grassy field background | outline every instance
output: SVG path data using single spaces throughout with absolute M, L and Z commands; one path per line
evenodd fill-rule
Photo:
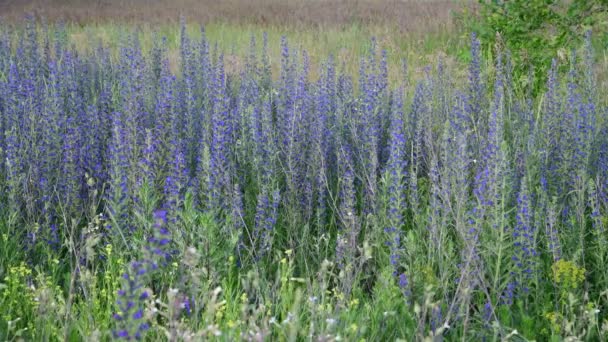
M 104 0 L 91 1 L 75 0 L 5 0 L 0 3 L 0 9 L 6 18 L 20 20 L 24 13 L 33 12 L 50 20 L 65 20 L 82 24 L 109 22 L 176 23 L 179 16 L 184 16 L 188 21 L 208 24 L 213 22 L 248 23 L 266 26 L 284 26 L 305 28 L 314 27 L 346 27 L 356 24 L 368 26 L 392 26 L 401 33 L 428 32 L 449 28 L 451 24 L 450 12 L 460 8 L 462 0 L 308 0 L 263 0 L 259 1 L 237 0 L 214 1 L 208 0 L 122 0 L 118 1 Z
M 488 9 L 474 1 L 286 0 L 132 0 L 116 1 L 0 0 L 0 340 L 82 341 L 139 340 L 198 341 L 517 341 L 608 340 L 608 237 L 608 56 L 603 39 L 603 10 L 595 26 L 572 25 L 577 34 L 565 44 L 538 18 L 539 28 L 518 26 L 495 12 L 501 34 L 479 15 Z M 542 9 L 546 1 L 516 1 L 525 18 L 529 2 Z M 526 53 L 539 51 L 537 64 Z M 256 39 L 256 51 L 249 52 L 252 38 Z M 269 49 L 261 48 L 266 33 Z
M 366 0 L 347 1 L 341 0 L 314 0 L 296 1 L 266 0 L 253 2 L 245 0 L 212 1 L 178 0 L 174 1 L 160 0 L 87 1 L 77 0 L 36 0 L 14 1 L 0 1 L 0 17 L 6 21 L 19 25 L 27 14 L 51 23 L 66 22 L 71 42 L 81 51 L 93 49 L 100 43 L 117 48 L 125 32 L 138 30 L 144 51 L 150 50 L 155 34 L 167 38 L 172 70 L 176 72 L 179 62 L 180 17 L 186 20 L 189 35 L 195 39 L 200 37 L 200 26 L 203 25 L 208 39 L 227 55 L 227 72 L 238 72 L 242 65 L 241 58 L 249 48 L 252 35 L 260 42 L 264 33 L 268 34 L 270 58 L 278 61 L 280 57 L 280 38 L 284 36 L 295 45 L 308 53 L 312 64 L 311 77 L 317 76 L 319 61 L 330 54 L 353 75 L 359 70 L 359 57 L 368 51 L 372 37 L 377 38 L 379 47 L 388 51 L 389 71 L 401 70 L 402 61 L 406 60 L 412 74 L 422 77 L 424 67 L 442 58 L 448 66 L 464 61 L 468 52 L 468 37 L 454 18 L 461 12 L 475 10 L 469 0 L 430 0 L 426 1 Z M 391 81 L 397 81 L 393 75 Z M 279 63 L 272 63 L 275 68 Z

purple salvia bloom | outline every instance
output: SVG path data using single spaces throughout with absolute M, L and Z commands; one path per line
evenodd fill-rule
M 6 148 L 4 132 L 7 131 L 7 127 L 5 127 L 5 123 L 7 114 L 7 102 L 9 94 L 8 87 L 8 81 L 5 76 L 0 82 L 0 117 L 2 118 L 0 121 L 0 172 L 4 172 L 4 167 L 5 159 L 4 152 Z M 8 39 L 5 32 L 4 34 L 0 35 L 0 73 L 7 75 L 9 71 L 10 55 L 10 48 Z
M 149 129 L 146 129 L 145 145 L 142 151 L 142 156 L 139 163 L 140 175 L 137 182 L 137 186 L 141 187 L 144 183 L 150 186 L 154 186 L 155 174 L 155 157 L 157 149 L 157 144 L 153 134 L 153 131 Z
M 255 258 L 259 260 L 262 256 L 266 254 L 267 250 L 255 250 L 255 243 L 266 239 L 266 231 L 264 230 L 265 218 L 267 214 L 267 210 L 270 206 L 270 201 L 268 193 L 265 186 L 257 196 L 257 202 L 254 221 L 254 228 L 252 236 L 252 245 L 255 256 Z M 245 245 L 244 236 L 240 236 L 239 246 L 240 244 L 239 253 Z
M 204 27 L 201 27 L 201 38 L 198 50 L 199 56 L 200 72 L 199 79 L 197 79 L 198 84 L 201 89 L 199 94 L 201 101 L 201 133 L 205 142 L 210 144 L 210 131 L 211 127 L 210 123 L 213 104 L 213 82 L 208 81 L 213 79 L 214 71 L 211 58 L 209 45 Z
M 556 205 L 553 201 L 547 208 L 546 220 L 545 229 L 545 234 L 547 241 L 547 246 L 549 251 L 553 257 L 553 262 L 557 261 L 561 259 L 561 246 L 560 239 L 558 231 L 557 222 L 557 218 Z
M 484 305 L 483 316 L 484 326 L 489 327 L 489 324 L 491 319 L 494 312 L 494 309 L 492 305 L 491 301 L 486 301 L 486 302 Z
M 143 311 L 140 309 L 138 310 L 134 313 L 132 317 L 134 320 L 138 320 L 142 318 L 143 318 Z
M 442 197 L 442 192 L 440 180 L 440 171 L 438 159 L 436 154 L 433 154 L 430 164 L 429 176 L 430 184 L 430 196 L 428 210 L 428 214 L 427 227 L 432 248 L 429 252 L 442 250 L 442 229 L 445 218 L 445 213 L 443 210 Z
M 146 271 L 146 265 L 140 262 L 132 262 L 130 265 L 130 272 L 123 274 L 122 280 L 123 288 L 118 291 L 117 305 L 119 313 L 112 314 L 117 327 L 113 332 L 113 338 L 130 340 L 133 339 L 141 339 L 141 333 L 138 338 L 135 337 L 140 333 L 141 321 L 143 317 L 144 303 L 147 296 L 143 296 L 144 293 L 148 294 L 144 289 L 145 279 L 148 275 Z
M 119 232 L 123 231 L 125 227 L 128 227 L 128 178 L 127 174 L 129 166 L 129 146 L 127 145 L 126 132 L 123 122 L 121 113 L 113 112 L 112 136 L 109 147 L 109 162 L 110 186 L 106 203 L 107 210 L 114 224 L 119 226 L 115 227 Z
M 445 160 L 443 164 L 442 173 L 444 179 L 442 191 L 445 197 L 452 199 L 446 203 L 455 222 L 456 231 L 464 244 L 461 255 L 461 262 L 458 266 L 459 270 L 459 291 L 455 294 L 452 305 L 454 309 L 458 307 L 462 310 L 468 310 L 468 306 L 471 300 L 471 292 L 477 288 L 479 282 L 481 263 L 479 252 L 479 236 L 481 225 L 479 221 L 479 203 L 471 209 L 469 203 L 469 184 L 468 180 L 470 161 L 467 135 L 456 126 L 449 125 L 446 131 L 450 133 L 448 138 L 444 138 L 443 151 Z
M 31 14 L 27 14 L 25 18 L 26 26 L 25 30 L 25 34 L 26 40 L 24 41 L 25 57 L 24 63 L 27 69 L 31 69 L 32 74 L 37 74 L 38 63 L 40 59 L 39 56 L 39 46 L 38 39 L 37 26 L 35 17 Z
M 22 182 L 24 178 L 20 143 L 17 136 L 16 128 L 12 127 L 11 129 L 4 133 L 6 137 L 5 168 L 6 182 L 8 198 L 8 208 L 14 213 L 20 213 L 21 205 Z
M 237 161 L 241 159 L 251 159 L 255 164 L 255 151 L 260 148 L 261 130 L 261 114 L 262 98 L 257 76 L 259 78 L 257 64 L 245 67 L 247 68 L 240 73 L 240 86 L 236 101 L 236 105 L 233 111 L 234 115 L 232 116 L 233 136 L 233 141 L 240 141 L 244 143 L 245 148 L 238 151 Z M 256 63 L 255 51 L 251 51 L 247 63 Z M 254 39 L 252 36 L 252 44 L 255 44 Z M 252 45 L 251 49 L 256 48 Z
M 435 305 L 432 310 L 431 314 L 430 325 L 431 330 L 434 334 L 440 327 L 443 322 L 443 318 L 442 309 L 440 305 Z
M 297 103 L 296 107 L 297 111 L 297 139 L 294 144 L 295 152 L 300 151 L 294 155 L 296 163 L 296 183 L 298 191 L 299 203 L 304 221 L 308 222 L 312 216 L 313 210 L 313 189 L 314 179 L 307 170 L 307 163 L 312 153 L 309 144 L 312 127 L 314 123 L 314 110 L 313 112 L 314 100 L 313 91 L 309 89 L 308 75 L 310 66 L 307 51 L 302 51 L 302 68 L 301 73 L 298 78 Z
M 20 130 L 23 126 L 22 122 L 24 115 L 24 108 L 26 101 L 26 96 L 19 71 L 16 62 L 11 60 L 9 64 L 9 69 L 6 90 L 8 94 L 6 98 L 5 109 L 6 117 L 5 126 L 5 130 L 9 130 L 13 128 Z
M 468 92 L 466 110 L 468 117 L 468 128 L 471 129 L 480 128 L 482 125 L 482 110 L 485 106 L 484 100 L 485 98 L 485 91 L 481 76 L 481 59 L 480 42 L 475 33 L 471 33 L 471 61 L 469 64 Z
M 540 135 L 544 140 L 544 146 L 547 156 L 545 159 L 548 161 L 543 166 L 543 171 L 546 175 L 547 184 L 546 189 L 553 193 L 553 191 L 560 192 L 561 187 L 559 173 L 559 167 L 562 162 L 561 142 L 562 137 L 561 130 L 562 113 L 559 90 L 558 91 L 559 82 L 557 75 L 557 61 L 553 59 L 547 82 L 543 111 L 544 111 L 543 121 L 545 122 L 544 129 Z
M 475 183 L 474 194 L 482 207 L 478 208 L 482 210 L 480 218 L 485 215 L 484 211 L 489 207 L 495 206 L 500 198 L 500 191 L 499 182 L 501 182 L 504 172 L 502 162 L 504 154 L 501 148 L 503 140 L 503 83 L 501 69 L 501 63 L 500 58 L 497 64 L 497 75 L 495 85 L 494 99 L 488 125 L 488 131 L 482 151 L 480 165 L 475 178 Z
M 54 178 L 55 170 L 61 169 L 61 158 L 63 153 L 63 149 L 60 132 L 60 119 L 63 109 L 60 104 L 64 101 L 60 97 L 60 81 L 58 75 L 57 65 L 52 61 L 48 66 L 49 73 L 47 83 L 43 97 L 43 104 L 44 110 L 41 119 L 41 124 L 42 136 L 38 147 L 40 151 L 40 157 L 39 166 L 40 174 L 38 180 L 41 193 L 40 200 L 42 206 L 49 206 L 56 186 Z
M 91 176 L 102 182 L 105 182 L 104 173 L 104 153 L 106 141 L 105 137 L 110 130 L 108 126 L 104 121 L 103 115 L 95 105 L 88 105 L 85 112 L 86 122 L 82 124 L 80 131 L 80 138 L 83 142 L 80 151 L 80 158 L 83 169 Z M 83 128 L 88 127 L 88 132 Z
M 172 119 L 172 113 L 174 110 L 174 98 L 175 76 L 171 75 L 169 68 L 169 62 L 167 59 L 163 59 L 161 64 L 160 77 L 157 93 L 155 108 L 155 114 L 157 129 L 157 134 L 165 134 L 171 126 L 166 126 Z
M 339 183 L 339 212 L 338 212 L 340 223 L 340 232 L 338 233 L 336 251 L 336 261 L 339 268 L 343 268 L 347 264 L 352 262 L 357 244 L 357 240 L 359 232 L 359 220 L 358 220 L 355 206 L 356 202 L 354 183 L 354 173 L 350 148 L 348 145 L 342 145 L 339 150 L 338 159 L 339 172 L 340 176 Z
M 167 226 L 167 224 L 171 214 L 164 210 L 158 210 L 153 214 L 154 222 L 152 236 L 149 237 L 145 248 L 147 252 L 146 258 L 144 261 L 153 269 L 166 266 L 170 260 L 171 256 L 171 252 L 170 248 L 171 242 L 171 234 Z
M 455 119 L 456 123 L 446 123 L 445 131 L 443 136 L 442 149 L 443 158 L 441 170 L 442 192 L 452 216 L 457 217 L 461 215 L 468 203 L 469 189 L 469 183 L 468 179 L 470 171 L 470 165 L 473 164 L 470 159 L 468 143 L 468 138 L 465 131 L 461 130 L 462 128 L 457 122 L 461 120 Z M 459 115 L 460 108 L 464 107 L 464 102 L 457 102 L 454 107 L 455 115 Z
M 310 179 L 306 177 L 305 160 L 307 149 L 305 144 L 306 135 L 307 116 L 311 97 L 308 90 L 308 58 L 306 52 L 302 52 L 302 68 L 298 69 L 297 65 L 298 57 L 295 52 L 286 56 L 287 69 L 282 71 L 282 81 L 277 108 L 277 124 L 279 130 L 277 138 L 282 142 L 279 146 L 282 166 L 286 181 L 286 193 L 285 200 L 289 208 L 304 207 L 304 219 L 307 220 L 311 214 L 312 190 Z M 286 42 L 283 49 L 287 49 Z
M 277 102 L 277 126 L 279 131 L 280 141 L 282 146 L 288 146 L 290 143 L 289 139 L 291 138 L 292 126 L 295 122 L 294 117 L 294 105 L 293 103 L 296 89 L 295 72 L 295 61 L 291 61 L 289 48 L 285 37 L 281 37 L 281 72 L 279 84 L 279 92 Z
M 147 322 L 142 322 L 145 302 L 150 296 L 145 287 L 155 273 L 167 265 L 171 257 L 171 234 L 166 226 L 168 213 L 163 210 L 156 210 L 153 215 L 154 222 L 152 234 L 147 240 L 144 251 L 144 258 L 140 261 L 134 261 L 129 264 L 128 272 L 124 273 L 122 277 L 122 287 L 118 292 L 118 298 L 116 303 L 119 311 L 114 316 L 118 329 L 114 331 L 114 337 L 119 338 L 131 339 L 137 336 L 142 337 L 142 335 L 149 326 Z
M 595 107 L 592 93 L 582 94 L 586 89 L 577 84 L 579 78 L 573 66 L 569 74 L 567 88 L 567 103 L 566 108 L 567 112 L 566 116 L 573 126 L 564 129 L 571 132 L 574 148 L 572 159 L 572 164 L 570 167 L 571 173 L 568 179 L 573 180 L 581 176 L 586 172 L 589 160 L 589 153 L 591 142 L 595 129 Z M 584 100 L 583 95 L 587 95 Z
M 276 138 L 273 131 L 272 112 L 272 107 L 271 98 L 263 99 L 263 103 L 260 116 L 259 130 L 255 139 L 257 143 L 256 157 L 257 159 L 257 166 L 260 174 L 258 180 L 260 184 L 268 184 L 273 180 L 273 176 L 275 172 L 274 167 L 274 163 L 277 153 Z
M 390 156 L 387 164 L 386 171 L 388 204 L 387 213 L 388 225 L 384 230 L 388 237 L 386 243 L 389 247 L 390 251 L 390 261 L 394 271 L 394 276 L 398 275 L 400 251 L 401 247 L 401 230 L 404 225 L 404 217 L 406 206 L 405 192 L 407 175 L 406 168 L 407 163 L 406 158 L 406 141 L 404 129 L 403 114 L 402 88 L 395 93 L 395 99 L 392 111 L 390 141 Z
M 129 146 L 128 157 L 129 165 L 127 174 L 129 186 L 129 198 L 136 198 L 134 186 L 138 177 L 138 166 L 141 156 L 141 150 L 144 145 L 145 131 L 140 128 L 145 127 L 146 119 L 148 115 L 145 100 L 145 76 L 147 72 L 145 62 L 142 55 L 140 44 L 136 33 L 128 37 L 127 46 L 121 48 L 120 65 L 120 95 L 121 107 L 124 118 L 125 138 L 125 142 Z
M 401 273 L 398 277 L 398 285 L 403 294 L 406 298 L 411 296 L 411 293 L 409 289 L 409 282 L 407 277 L 405 273 Z
M 323 76 L 318 83 L 315 101 L 315 113 L 313 121 L 311 125 L 310 139 L 312 140 L 311 164 L 316 165 L 310 169 L 315 174 L 316 200 L 316 224 L 324 232 L 327 216 L 328 178 L 328 169 L 330 145 L 333 141 L 332 132 L 329 125 L 331 124 L 333 111 L 335 107 L 333 103 L 335 94 L 335 76 L 333 66 L 333 58 L 330 57 L 327 63 L 327 68 Z
M 389 82 L 388 75 L 389 77 L 388 64 L 388 54 L 386 49 L 382 49 L 381 54 L 381 59 L 379 67 L 378 84 L 378 88 L 379 93 L 386 97 L 389 89 Z
M 176 116 L 172 114 L 170 123 L 168 154 L 167 158 L 170 160 L 169 171 L 164 180 L 164 188 L 165 204 L 164 208 L 172 215 L 169 220 L 172 225 L 177 221 L 176 214 L 183 201 L 186 187 L 187 187 L 188 179 L 185 142 L 180 137 L 180 119 Z
M 413 211 L 418 212 L 420 204 L 420 200 L 418 192 L 418 176 L 424 172 L 424 143 L 423 139 L 429 123 L 428 120 L 431 114 L 430 107 L 431 96 L 432 96 L 429 85 L 424 82 L 419 82 L 416 87 L 412 104 L 408 120 L 409 128 L 408 133 L 408 137 L 411 142 L 410 147 L 410 165 L 408 185 L 409 201 Z
M 167 53 L 166 37 L 159 38 L 159 32 L 153 32 L 153 45 L 147 60 L 147 67 L 150 72 L 147 74 L 146 87 L 146 92 L 152 100 L 157 99 L 158 95 L 157 89 L 158 90 L 161 78 L 162 66 L 164 57 Z M 155 110 L 152 110 L 145 123 L 146 127 L 153 127 L 155 122 Z
M 416 125 L 416 130 L 414 134 L 413 142 L 411 148 L 410 159 L 411 161 L 408 180 L 408 191 L 410 206 L 414 212 L 419 212 L 420 208 L 420 198 L 418 190 L 418 178 L 419 168 L 422 166 L 420 157 L 422 149 L 422 140 L 423 132 L 422 134 L 423 127 L 420 125 Z
M 199 62 L 196 57 L 196 47 L 191 41 L 185 31 L 185 23 L 182 21 L 180 49 L 181 61 L 181 69 L 182 77 L 180 80 L 180 96 L 178 98 L 182 112 L 179 117 L 180 121 L 178 127 L 181 132 L 183 128 L 184 138 L 184 152 L 187 170 L 196 170 L 196 163 L 198 162 L 199 144 L 202 132 L 202 109 L 199 104 L 200 102 L 197 87 L 198 74 L 200 73 Z
M 514 284 L 517 288 L 520 295 L 524 295 L 530 291 L 530 284 L 533 279 L 537 262 L 536 239 L 536 234 L 532 214 L 533 209 L 527 182 L 528 178 L 524 176 L 521 181 L 520 191 L 517 198 L 517 206 L 516 223 L 513 232 L 513 241 L 514 253 L 512 257 L 513 267 L 512 273 L 514 277 Z
M 127 330 L 117 330 L 119 331 L 115 331 L 113 335 L 114 335 L 114 338 L 123 338 L 127 339 L 129 338 L 129 334 Z
M 257 245 L 255 252 L 255 259 L 259 260 L 263 257 L 268 254 L 271 249 L 273 233 L 278 217 L 278 208 L 280 200 L 280 194 L 278 190 L 273 191 L 270 196 L 267 190 L 267 186 L 264 186 L 261 193 L 258 196 L 258 200 L 256 208 L 255 223 L 253 238 L 254 239 L 253 243 Z
M 355 127 L 356 131 L 354 139 L 358 142 L 355 151 L 356 161 L 360 166 L 362 172 L 361 179 L 363 183 L 364 203 L 364 214 L 374 213 L 376 209 L 377 181 L 377 176 L 379 164 L 378 153 L 379 149 L 380 127 L 379 117 L 380 119 L 378 100 L 379 92 L 378 85 L 376 81 L 375 43 L 375 39 L 372 39 L 372 49 L 367 63 L 362 58 L 360 69 L 360 88 L 361 104 L 356 112 L 357 113 Z
M 231 217 L 234 231 L 238 232 L 242 231 L 245 227 L 245 214 L 243 200 L 243 194 L 241 188 L 238 184 L 234 184 L 232 195 L 232 208 Z
M 461 264 L 458 265 L 459 269 L 459 274 L 457 291 L 454 296 L 454 303 L 458 304 L 461 311 L 469 309 L 469 305 L 472 299 L 472 293 L 477 289 L 480 284 L 480 280 L 482 267 L 481 260 L 479 253 L 479 234 L 481 225 L 473 219 L 471 219 L 463 228 L 467 230 L 462 233 L 465 246 L 462 250 L 461 257 Z
M 270 89 L 272 85 L 272 73 L 269 55 L 268 52 L 268 36 L 267 32 L 263 32 L 263 38 L 261 58 L 260 81 L 261 82 L 260 86 L 264 89 Z
M 164 191 L 165 199 L 165 207 L 172 215 L 169 221 L 173 224 L 178 220 L 174 215 L 178 210 L 180 208 L 183 201 L 187 180 L 187 174 L 185 164 L 185 158 L 182 146 L 178 141 L 174 140 L 173 139 L 171 148 L 172 154 L 171 170 L 165 181 Z
M 514 280 L 513 280 L 506 284 L 506 286 L 500 295 L 500 304 L 504 305 L 509 306 L 513 305 L 514 302 L 517 297 L 518 287 L 518 283 Z
M 64 197 L 60 200 L 66 208 L 78 209 L 79 207 L 78 203 L 81 183 L 80 180 L 84 176 L 79 173 L 78 163 L 79 165 L 79 155 L 78 150 L 80 142 L 77 129 L 75 126 L 76 124 L 73 119 L 68 118 L 66 122 L 65 132 L 63 138 L 63 145 L 62 176 L 59 178 L 61 181 L 59 189 Z
M 227 141 L 229 132 L 228 122 L 229 110 L 229 99 L 226 87 L 223 62 L 223 58 L 221 55 L 216 66 L 214 104 L 212 116 L 213 135 L 210 147 L 210 158 L 209 183 L 208 187 L 209 199 L 208 207 L 214 210 L 225 210 L 229 204 L 225 202 L 225 198 L 229 197 L 232 190 L 229 185 L 231 176 L 230 170 Z
M 266 219 L 266 223 L 265 228 L 267 231 L 272 231 L 278 220 L 278 210 L 281 197 L 279 190 L 274 190 L 272 193 L 272 204 L 270 212 Z M 266 249 L 270 251 L 271 236 L 270 232 L 266 235 L 268 240 L 263 241 L 263 246 L 262 250 Z
M 176 83 L 175 78 L 169 71 L 169 60 L 163 59 L 160 70 L 160 77 L 158 87 L 156 91 L 157 95 L 155 105 L 154 115 L 155 119 L 154 136 L 160 142 L 155 149 L 153 164 L 155 170 L 154 184 L 164 184 L 168 175 L 172 170 L 171 165 L 175 158 L 174 152 L 176 148 L 174 144 L 180 132 L 177 129 L 178 122 L 175 95 L 175 87 Z

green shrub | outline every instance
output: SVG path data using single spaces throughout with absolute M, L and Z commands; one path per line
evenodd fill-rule
M 579 47 L 586 33 L 592 30 L 595 44 L 605 47 L 608 42 L 608 0 L 573 0 L 569 1 L 551 0 L 479 0 L 478 13 L 464 12 L 461 20 L 468 30 L 476 32 L 481 41 L 484 52 L 491 55 L 496 46 L 510 50 L 512 54 L 512 60 L 515 81 L 526 86 L 531 69 L 534 77 L 532 85 L 535 92 L 542 88 L 553 58 L 565 59 L 569 54 L 570 50 Z

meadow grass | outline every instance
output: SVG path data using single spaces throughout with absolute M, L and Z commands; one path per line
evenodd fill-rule
M 79 51 L 93 50 L 99 42 L 116 50 L 126 32 L 138 30 L 143 50 L 148 52 L 155 37 L 166 37 L 173 71 L 177 71 L 179 60 L 180 17 L 188 21 L 187 33 L 194 38 L 200 37 L 200 27 L 204 26 L 208 39 L 233 58 L 227 62 L 227 72 L 236 71 L 242 66 L 241 56 L 247 51 L 252 36 L 261 39 L 263 33 L 267 33 L 270 44 L 268 54 L 273 61 L 280 60 L 280 47 L 278 43 L 282 35 L 308 52 L 312 65 L 312 76 L 316 77 L 320 61 L 331 53 L 351 75 L 357 74 L 360 56 L 369 50 L 369 43 L 372 37 L 377 37 L 379 46 L 389 52 L 390 75 L 397 75 L 404 59 L 408 61 L 411 71 L 421 76 L 423 67 L 436 62 L 440 56 L 452 64 L 467 62 L 466 32 L 455 22 L 454 15 L 461 12 L 464 5 L 471 6 L 469 1 L 386 1 L 368 0 L 351 2 L 341 1 L 308 0 L 304 2 L 268 0 L 252 4 L 247 1 L 235 0 L 221 2 L 181 0 L 173 2 L 155 1 L 144 4 L 135 0 L 122 1 L 118 3 L 101 1 L 93 5 L 79 1 L 34 1 L 8 2 L 0 7 L 4 20 L 19 25 L 24 16 L 34 14 L 51 22 L 65 22 L 69 38 Z M 274 75 L 278 73 L 278 63 L 272 63 Z M 391 83 L 398 80 L 391 78 Z
M 0 27 L 0 283 L 0 339 L 13 340 L 323 341 L 452 340 L 605 340 L 608 335 L 608 234 L 608 110 L 600 75 L 605 72 L 605 51 L 594 51 L 590 39 L 566 58 L 556 59 L 540 96 L 522 90 L 512 78 L 509 51 L 482 52 L 476 36 L 452 30 L 400 35 L 375 22 L 306 27 L 262 23 L 207 22 L 204 38 L 197 24 L 111 22 L 48 24 L 33 19 Z

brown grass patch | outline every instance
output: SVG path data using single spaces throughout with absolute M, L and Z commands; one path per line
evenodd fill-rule
M 19 20 L 28 12 L 52 21 L 61 20 L 83 24 L 94 22 L 144 22 L 161 24 L 177 22 L 179 17 L 183 15 L 189 22 L 207 23 L 212 22 L 223 22 L 272 26 L 309 27 L 344 27 L 355 24 L 368 25 L 384 25 L 396 28 L 403 33 L 430 32 L 449 28 L 452 24 L 451 12 L 462 6 L 462 1 L 448 0 L 262 0 L 255 1 L 244 0 L 73 0 L 0 0 L 0 15 L 12 21 Z

